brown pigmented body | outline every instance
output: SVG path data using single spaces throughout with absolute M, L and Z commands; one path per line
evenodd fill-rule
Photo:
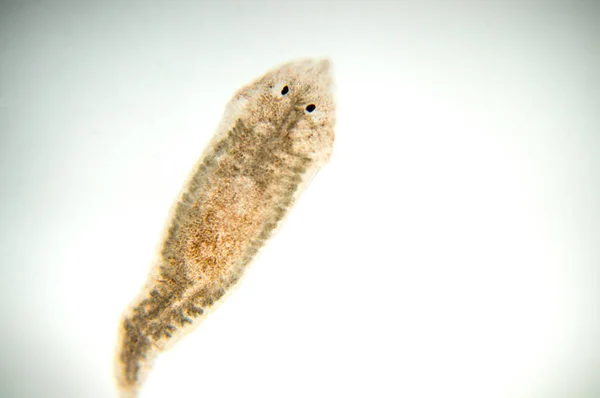
M 200 162 L 196 167 L 173 211 L 157 262 L 144 289 L 123 315 L 120 325 L 117 358 L 117 380 L 123 396 L 135 396 L 155 357 L 178 337 L 195 327 L 205 314 L 241 277 L 244 270 L 290 208 L 304 185 L 330 157 L 333 142 L 334 111 L 328 62 L 307 60 L 287 64 L 272 71 L 239 91 L 226 108 L 224 119 Z

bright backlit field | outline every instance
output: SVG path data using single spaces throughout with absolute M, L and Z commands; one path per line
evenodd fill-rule
M 281 398 L 369 397 L 440 398 L 597 398 L 600 394 L 600 31 L 600 3 L 593 1 L 178 1 L 56 1 L 3 2 L 0 6 L 0 274 L 0 397 L 46 397 L 79 398 L 114 397 L 113 360 L 118 317 L 145 282 L 168 212 L 187 176 L 220 120 L 225 104 L 236 90 L 278 64 L 302 57 L 329 57 L 332 61 L 338 105 L 335 150 L 330 164 L 317 175 L 276 237 L 268 244 L 231 298 L 193 332 L 157 360 L 140 397 Z

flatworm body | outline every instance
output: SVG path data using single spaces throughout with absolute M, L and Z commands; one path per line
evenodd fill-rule
M 334 109 L 328 60 L 303 60 L 281 66 L 240 90 L 229 103 L 216 134 L 193 171 L 178 201 L 173 208 L 157 261 L 143 290 L 124 313 L 120 321 L 116 361 L 116 376 L 122 397 L 135 397 L 157 355 L 198 324 L 210 309 L 239 280 L 247 266 L 284 217 L 306 184 L 329 159 L 334 139 Z

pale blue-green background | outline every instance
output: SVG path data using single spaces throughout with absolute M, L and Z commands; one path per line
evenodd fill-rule
M 236 89 L 280 63 L 304 56 L 329 56 L 333 61 L 338 102 L 337 144 L 331 164 L 317 176 L 280 233 L 265 250 L 235 294 L 193 334 L 160 357 L 144 388 L 142 397 L 231 397 L 594 398 L 600 396 L 600 226 L 600 1 L 163 1 L 38 1 L 1 2 L 0 7 L 0 397 L 113 397 L 112 363 L 117 317 L 144 281 L 168 211 L 190 169 L 218 123 L 225 104 Z

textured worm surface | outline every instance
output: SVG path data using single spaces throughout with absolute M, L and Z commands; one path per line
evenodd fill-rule
M 328 60 L 304 60 L 287 64 L 271 71 L 253 83 L 241 89 L 229 103 L 217 132 L 193 172 L 172 212 L 157 261 L 143 290 L 124 313 L 120 321 L 116 363 L 117 382 L 122 396 L 135 396 L 157 354 L 198 324 L 208 310 L 239 280 L 245 268 L 285 215 L 306 183 L 330 157 L 334 138 L 334 111 Z

